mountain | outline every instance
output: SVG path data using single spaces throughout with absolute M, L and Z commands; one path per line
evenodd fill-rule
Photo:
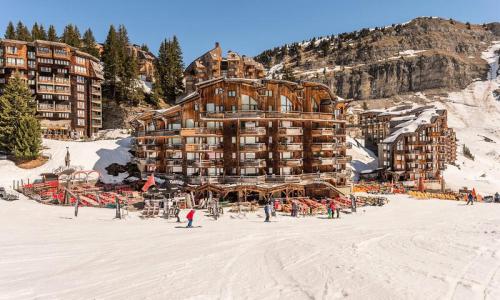
M 279 78 L 290 71 L 296 78 L 323 82 L 331 87 L 333 91 L 342 97 L 362 100 L 389 97 L 403 93 L 443 88 L 448 89 L 463 89 L 476 79 L 486 79 L 489 65 L 480 55 L 495 40 L 500 40 L 500 23 L 477 25 L 433 17 L 419 17 L 406 23 L 371 29 L 365 28 L 354 32 L 311 39 L 305 42 L 289 44 L 262 52 L 255 58 L 270 69 L 268 77 Z

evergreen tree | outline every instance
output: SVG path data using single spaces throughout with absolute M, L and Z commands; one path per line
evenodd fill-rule
M 104 91 L 109 98 L 116 99 L 116 83 L 119 71 L 120 65 L 119 67 L 118 40 L 117 33 L 115 27 L 111 24 L 107 36 L 103 49 L 102 59 L 104 66 L 104 76 L 105 80 Z
M 40 38 L 40 29 L 37 22 L 36 21 L 32 27 L 31 31 L 31 35 L 34 41 L 35 40 L 41 39 Z
M 176 97 L 180 95 L 184 91 L 183 78 L 183 70 L 182 53 L 178 39 L 174 36 L 172 40 L 164 40 L 160 46 L 158 57 L 156 64 L 157 74 L 157 83 L 161 89 L 161 93 L 166 99 L 169 104 L 175 102 Z
M 47 36 L 47 40 L 55 42 L 56 41 L 58 41 L 57 33 L 55 27 L 52 25 L 50 25 L 48 31 Z
M 87 53 L 96 57 L 99 57 L 99 51 L 97 48 L 97 44 L 92 31 L 89 27 L 85 32 L 83 36 L 82 43 L 83 44 L 81 50 Z
M 285 80 L 294 82 L 296 81 L 296 77 L 294 75 L 293 71 L 285 64 L 282 70 L 283 76 L 282 74 L 282 79 Z
M 37 157 L 41 146 L 41 131 L 39 123 L 35 116 L 35 101 L 25 81 L 21 78 L 19 74 L 15 74 L 9 80 L 0 99 L 0 149 L 8 152 L 14 154 L 16 158 L 20 159 L 33 158 Z
M 64 28 L 64 29 L 62 37 L 61 36 L 61 41 L 71 46 L 78 47 L 80 47 L 81 41 L 81 36 L 79 30 L 76 25 L 70 24 Z
M 40 25 L 39 29 L 40 31 L 40 39 L 43 40 L 47 40 L 48 38 L 47 33 L 43 25 Z
M 15 28 L 12 22 L 9 22 L 8 27 L 7 25 L 6 31 L 4 35 L 5 39 L 16 39 L 16 33 Z
M 140 48 L 142 48 L 140 49 L 146 52 L 150 52 L 149 47 L 148 48 L 147 44 L 142 44 Z
M 17 23 L 16 30 L 16 38 L 17 40 L 26 41 L 31 41 L 32 39 L 30 32 L 26 26 L 20 21 Z

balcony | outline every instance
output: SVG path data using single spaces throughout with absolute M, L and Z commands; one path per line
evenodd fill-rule
M 280 167 L 301 167 L 303 163 L 302 159 L 298 158 L 287 158 L 285 159 L 281 159 L 278 164 L 279 164 Z
M 333 136 L 335 133 L 335 129 L 331 128 L 319 128 L 317 129 L 313 129 L 312 132 L 312 136 Z
M 136 137 L 158 136 L 178 136 L 179 134 L 179 130 L 153 130 L 149 131 L 136 131 L 135 134 Z
M 42 104 L 38 104 L 37 107 L 37 111 L 44 112 L 71 112 L 71 106 L 69 105 L 64 105 L 56 104 L 58 105 Z
M 333 143 L 313 143 L 311 146 L 311 150 L 314 151 L 332 151 L 337 149 L 341 147 L 341 145 Z
M 137 164 L 142 165 L 156 165 L 158 161 L 158 159 L 156 158 L 137 158 L 137 157 L 132 160 L 132 161 Z
M 243 152 L 255 152 L 266 151 L 267 147 L 266 148 L 266 144 L 262 143 L 257 143 L 253 144 L 240 144 L 240 151 Z
M 245 136 L 262 136 L 266 135 L 266 128 L 264 127 L 247 127 L 245 128 L 241 128 L 240 131 L 240 135 Z
M 185 147 L 185 151 L 190 152 L 221 152 L 223 151 L 223 147 L 222 144 L 215 144 L 211 145 L 207 144 L 186 144 Z
M 293 151 L 302 151 L 303 149 L 303 145 L 300 143 L 289 143 L 285 144 L 279 144 L 278 147 L 278 151 L 284 152 Z
M 240 161 L 240 166 L 243 167 L 250 167 L 263 168 L 267 165 L 265 160 L 263 159 L 248 159 Z
M 280 127 L 278 132 L 280 135 L 295 136 L 299 136 L 303 135 L 303 129 L 300 127 Z
M 166 152 L 178 152 L 182 151 L 183 145 L 184 144 L 164 144 L 163 146 Z
M 209 160 L 193 160 L 188 162 L 188 164 L 192 164 L 194 167 L 201 168 L 221 167 L 223 166 L 224 162 L 224 160 L 222 159 L 213 159 Z
M 222 128 L 211 128 L 200 127 L 196 128 L 182 128 L 180 132 L 181 136 L 222 136 L 223 133 Z
M 182 166 L 183 162 L 183 159 L 181 158 L 165 158 L 164 161 L 166 166 L 169 167 L 178 166 Z
M 314 165 L 333 165 L 335 161 L 333 158 L 326 158 L 321 157 L 317 158 L 313 158 L 312 163 Z

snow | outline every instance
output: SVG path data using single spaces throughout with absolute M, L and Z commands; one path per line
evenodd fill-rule
M 497 41 L 486 51 L 481 56 L 491 65 L 487 80 L 475 81 L 462 91 L 450 93 L 439 105 L 448 110 L 448 125 L 455 129 L 458 140 L 457 144 L 458 156 L 457 164 L 460 168 L 450 165 L 443 174 L 449 187 L 456 189 L 464 186 L 473 187 L 485 194 L 492 194 L 500 189 L 500 122 L 500 102 L 493 97 L 493 90 L 500 88 L 500 78 L 497 73 L 498 69 L 498 55 L 494 52 L 500 48 L 500 41 Z M 475 157 L 474 161 L 464 157 L 462 152 L 463 144 L 467 146 Z M 494 143 L 486 142 L 483 136 L 493 139 Z
M 347 142 L 352 144 L 352 148 L 347 150 L 347 155 L 352 155 L 351 168 L 353 171 L 353 180 L 358 182 L 359 178 L 359 174 L 363 173 L 364 171 L 371 170 L 378 168 L 378 159 L 376 154 L 366 148 L 360 143 L 358 143 L 356 139 L 348 136 L 347 138 Z
M 47 206 L 25 200 L 10 203 L 0 200 L 0 299 L 7 299 L 298 299 L 496 299 L 500 299 L 500 205 L 479 203 L 469 207 L 455 201 L 413 200 L 403 196 L 389 196 L 391 202 L 383 207 L 359 208 L 357 213 L 330 220 L 320 217 L 293 218 L 279 214 L 271 223 L 264 224 L 262 211 L 244 216 L 226 213 L 217 222 L 196 211 L 194 224 L 203 226 L 195 229 L 176 228 L 175 220 L 155 219 L 141 219 L 133 212 L 124 220 L 114 220 L 115 210 L 84 207 L 80 208 L 78 218 L 73 218 L 73 207 Z
M 430 124 L 433 117 L 438 116 L 436 109 L 425 109 L 415 120 L 410 120 L 401 124 L 394 126 L 399 129 L 392 133 L 381 142 L 384 143 L 391 143 L 395 141 L 400 135 L 407 133 L 412 133 L 416 131 L 421 125 Z
M 413 57 L 417 55 L 415 54 L 421 53 L 426 51 L 428 50 L 414 50 L 410 49 L 411 50 L 400 51 L 399 54 L 398 52 L 399 56 Z
M 117 183 L 122 181 L 129 173 L 122 173 L 117 176 L 108 175 L 105 168 L 112 163 L 125 164 L 130 161 L 132 157 L 129 152 L 131 139 L 129 135 L 128 137 L 115 140 L 101 140 L 90 142 L 68 141 L 62 141 L 43 139 L 43 146 L 47 148 L 43 150 L 43 154 L 48 154 L 51 158 L 42 166 L 32 169 L 27 170 L 19 168 L 12 162 L 8 160 L 0 160 L 0 185 L 10 189 L 14 180 L 32 181 L 38 178 L 41 173 L 49 173 L 64 165 L 64 161 L 66 153 L 66 147 L 68 147 L 70 152 L 71 165 L 84 170 L 97 170 L 101 175 L 101 180 L 106 183 Z

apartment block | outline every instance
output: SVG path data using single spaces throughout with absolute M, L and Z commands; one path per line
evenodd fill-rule
M 63 139 L 74 137 L 92 137 L 102 126 L 102 106 L 101 83 L 104 79 L 102 69 L 98 59 L 75 48 L 63 43 L 37 40 L 33 42 L 28 42 L 4 39 L 0 41 L 0 95 L 3 91 L 3 87 L 14 74 L 19 74 L 27 83 L 36 100 L 37 116 L 40 120 L 44 137 L 50 138 Z

